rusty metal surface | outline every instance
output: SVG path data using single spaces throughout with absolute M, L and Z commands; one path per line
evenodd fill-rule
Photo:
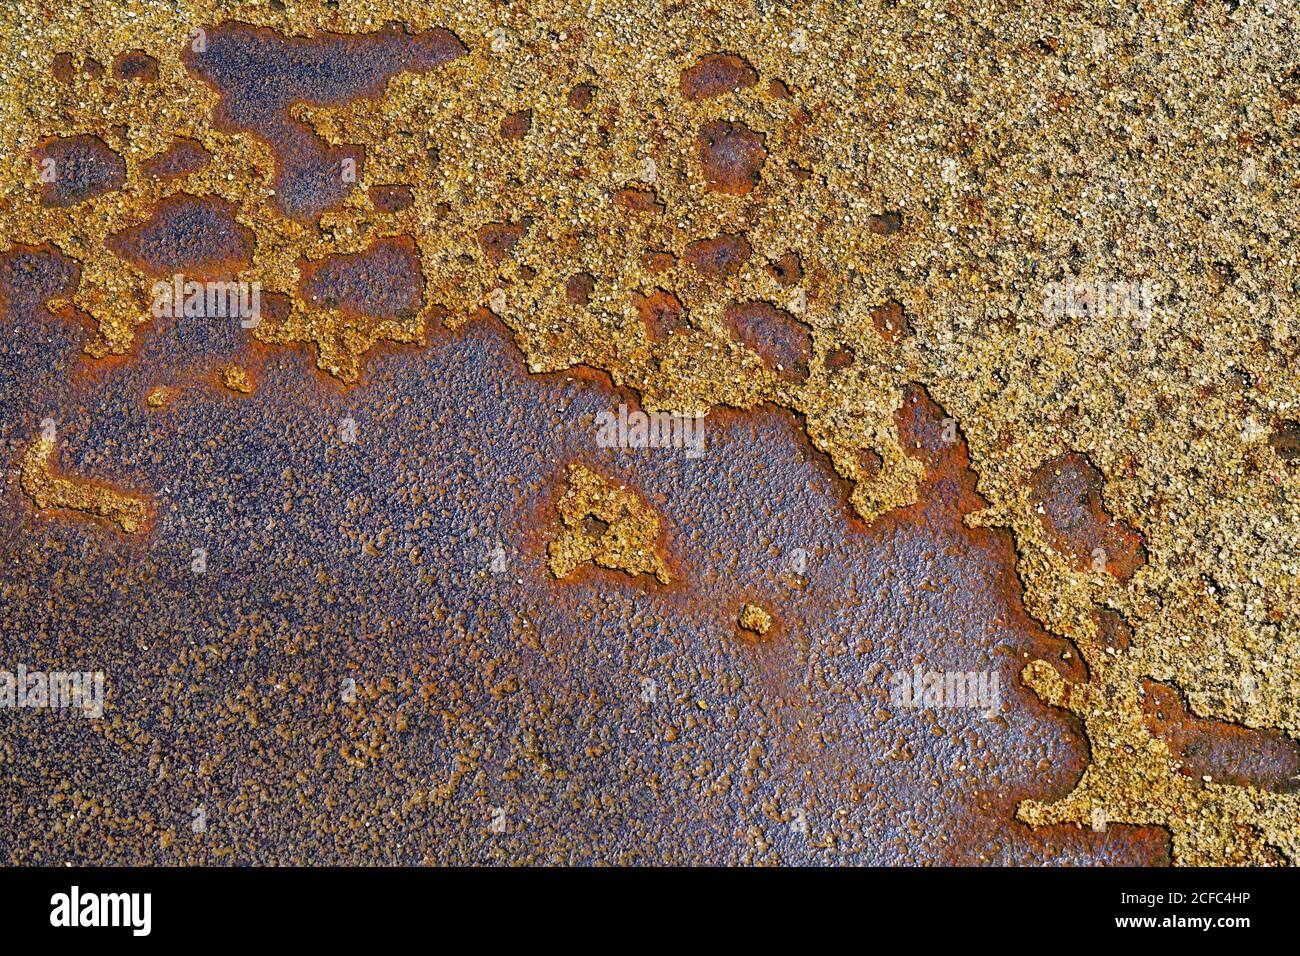
M 21 827 L 7 831 L 5 855 L 16 862 L 174 861 L 929 862 L 1157 862 L 1168 857 L 1168 836 L 1137 828 L 1032 830 L 1012 817 L 1018 798 L 1066 793 L 1084 767 L 1086 747 L 1076 721 L 1042 706 L 1015 678 L 1024 656 L 1067 652 L 1024 614 L 1004 533 L 961 527 L 961 514 L 977 505 L 961 448 L 934 454 L 934 407 L 919 399 L 910 425 L 933 471 L 917 506 L 868 526 L 851 516 L 838 480 L 807 444 L 789 413 L 721 414 L 709 423 L 707 457 L 596 447 L 593 419 L 620 397 L 593 380 L 528 376 L 506 333 L 489 323 L 436 337 L 427 354 L 385 356 L 366 385 L 343 393 L 294 354 L 268 357 L 259 374 L 276 384 L 248 400 L 200 386 L 160 413 L 145 409 L 138 396 L 184 353 L 160 333 L 140 362 L 63 398 L 66 468 L 95 477 L 110 458 L 115 476 L 132 487 L 190 489 L 142 544 L 61 516 L 42 517 L 17 536 L 4 567 L 9 634 L 47 634 L 37 647 L 7 636 L 2 654 L 50 666 L 68 656 L 99 661 L 111 678 L 107 727 L 62 714 L 22 713 L 4 732 L 24 741 L 5 768 Z M 674 585 L 592 567 L 556 582 L 543 562 L 563 464 L 581 461 L 640 491 L 661 516 Z M 1007 698 L 998 716 L 900 711 L 889 702 L 887 674 L 920 661 L 938 670 L 997 669 Z M 58 395 L 73 336 L 47 319 L 30 323 L 23 361 L 3 364 L 32 397 Z M 762 642 L 746 642 L 733 623 L 744 601 L 771 608 L 780 623 Z M 70 825 L 78 835 L 50 852 L 17 837 Z M 209 831 L 196 845 L 185 825 L 195 807 L 206 808 Z M 113 420 L 74 411 L 108 405 L 130 410 Z M 356 443 L 342 443 L 337 431 L 345 418 L 356 422 Z M 205 574 L 191 572 L 191 551 L 207 548 Z M 339 697 L 348 677 L 357 681 L 356 704 Z M 490 831 L 495 808 L 505 810 L 506 833 Z M 1077 655 L 1061 666 L 1077 680 Z
M 992 299 L 1026 280 L 951 261 L 917 278 L 911 268 L 951 245 L 933 201 L 910 202 L 906 188 L 851 195 L 843 180 L 894 123 L 855 87 L 822 86 L 789 59 L 809 50 L 806 29 L 773 46 L 760 19 L 738 15 L 710 48 L 658 42 L 658 22 L 631 18 L 659 90 L 611 66 L 637 44 L 584 24 L 522 36 L 466 28 L 467 11 L 415 16 L 401 4 L 348 30 L 322 7 L 306 16 L 203 3 L 202 45 L 179 16 L 167 44 L 124 30 L 98 58 L 48 48 L 40 66 L 58 86 L 25 143 L 0 257 L 0 438 L 8 466 L 0 540 L 0 664 L 47 672 L 89 666 L 107 676 L 103 714 L 15 707 L 0 718 L 0 859 L 10 863 L 584 863 L 1059 864 L 1279 863 L 1291 858 L 1297 754 L 1290 721 L 1288 618 L 1241 600 L 1209 613 L 1202 602 L 1235 575 L 1221 540 L 1172 538 L 1148 513 L 1209 472 L 1200 458 L 1169 481 L 1148 458 L 1095 437 L 1174 405 L 1158 390 L 1138 414 L 1111 388 L 1060 373 L 1100 366 L 1091 327 L 1054 351 L 1051 322 L 1019 338 L 1012 308 L 981 324 L 939 303 L 958 275 Z M 261 323 L 150 312 L 154 280 L 262 278 Z M 1271 484 L 1249 501 L 1267 519 L 1293 476 L 1295 423 L 1277 414 L 1255 436 L 1272 457 L 1242 473 Z M 703 446 L 609 447 L 601 428 L 644 413 L 701 422 Z M 961 205 L 965 237 L 1033 246 L 984 207 L 1013 192 L 991 163 Z M 1200 448 L 1217 437 L 1193 415 L 1171 416 L 1162 448 Z M 934 676 L 979 677 L 980 700 L 922 700 Z M 1229 660 L 1250 660 L 1267 686 L 1220 694 Z M 1194 386 L 1227 404 L 1267 379 L 1233 369 L 1235 386 Z M 933 55 L 889 14 L 889 34 L 912 59 Z M 1275 585 L 1284 533 L 1258 519 Z M 963 124 L 947 160 L 974 163 L 974 125 Z M 1146 379 L 1182 383 L 1186 366 L 1150 358 Z M 126 120 L 88 120 L 82 96 Z M 587 59 L 545 58 L 571 41 Z M 1054 56 L 1045 40 L 1013 55 Z M 836 53 L 811 54 L 829 77 Z

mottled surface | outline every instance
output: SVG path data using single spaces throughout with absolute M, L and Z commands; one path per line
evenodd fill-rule
M 0 714 L 0 853 L 8 861 L 1141 862 L 1277 864 L 1300 855 L 1292 765 L 1300 708 L 1297 324 L 1295 9 L 1158 2 L 1133 10 L 1056 4 L 773 8 L 681 7 L 385 3 L 18 3 L 0 9 L 0 128 L 1 437 L 8 453 L 0 666 L 103 668 L 109 695 L 103 718 L 24 710 Z M 113 255 L 111 242 L 189 197 L 226 211 L 224 237 L 253 236 L 221 268 L 263 288 L 261 324 L 154 320 L 148 309 L 151 272 L 210 248 L 204 227 L 154 230 L 147 258 Z M 668 582 L 586 563 L 559 581 L 545 564 L 569 465 L 629 487 L 658 519 Z M 620 401 L 637 410 L 710 411 L 706 454 L 599 448 L 591 420 Z M 152 517 L 132 535 L 103 527 L 89 498 L 62 509 L 23 490 L 19 467 L 51 423 L 59 476 L 81 490 L 130 489 Z M 898 707 L 889 684 L 915 669 L 999 675 L 999 712 Z M 1046 306 L 1071 278 L 1145 288 L 1141 312 Z M 738 626 L 749 605 L 771 615 L 765 635 Z M 577 528 L 599 542 L 608 530 L 597 517 Z M 206 153 L 157 159 L 181 141 Z

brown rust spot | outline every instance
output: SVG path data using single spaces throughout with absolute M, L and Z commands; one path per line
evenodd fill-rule
M 741 122 L 719 120 L 702 125 L 697 137 L 698 157 L 709 189 L 725 195 L 746 196 L 759 181 L 761 170 L 767 155 L 763 134 L 756 132 Z
M 1150 731 L 1165 741 L 1173 757 L 1180 762 L 1182 774 L 1200 779 L 1209 777 L 1211 782 L 1278 792 L 1300 791 L 1300 745 L 1281 731 L 1256 729 L 1212 718 L 1199 718 L 1189 712 L 1181 694 L 1171 686 L 1148 679 L 1142 681 L 1144 714 Z
M 398 213 L 412 207 L 414 200 L 413 190 L 410 186 L 398 184 L 391 185 L 378 185 L 370 187 L 368 191 L 368 196 L 377 211 L 388 214 Z
M 1098 609 L 1093 616 L 1098 629 L 1098 639 L 1102 646 L 1118 652 L 1126 651 L 1131 645 L 1132 630 L 1127 621 L 1119 613 L 1106 609 Z
M 825 364 L 828 369 L 835 371 L 841 370 L 852 365 L 856 358 L 854 351 L 847 346 L 842 345 L 828 351 L 825 360 Z
M 733 53 L 717 53 L 704 56 L 692 66 L 683 70 L 680 77 L 680 90 L 683 97 L 689 100 L 701 100 L 720 96 L 755 84 L 758 78 L 755 69 L 741 57 Z
M 522 110 L 509 115 L 500 122 L 500 134 L 506 141 L 515 141 L 522 140 L 530 130 L 532 125 L 532 110 Z
M 168 180 L 180 178 L 199 171 L 208 165 L 212 159 L 211 153 L 201 144 L 188 138 L 178 138 L 163 152 L 143 162 L 141 168 L 145 175 L 153 179 Z
M 651 250 L 643 254 L 641 258 L 642 267 L 651 274 L 658 274 L 668 271 L 676 264 L 676 259 L 672 254 L 661 250 Z
M 527 231 L 527 222 L 493 222 L 483 225 L 478 231 L 478 242 L 486 258 L 493 263 L 501 263 L 511 256 L 514 248 Z
M 149 275 L 158 277 L 181 273 L 195 279 L 206 280 L 229 277 L 251 264 L 254 248 L 254 233 L 235 220 L 232 205 L 223 199 L 211 196 L 198 197 L 182 193 L 161 200 L 148 220 L 111 236 L 108 241 L 109 250 Z
M 800 258 L 796 252 L 789 252 L 780 258 L 769 263 L 766 270 L 780 285 L 789 287 L 796 285 L 802 280 L 803 272 Z
M 892 300 L 884 304 L 873 308 L 870 313 L 874 326 L 881 336 L 892 342 L 911 334 L 911 327 L 910 322 L 901 303 Z
M 75 60 L 69 52 L 59 52 L 54 55 L 51 64 L 51 72 L 60 83 L 70 83 L 76 74 Z
M 1039 519 L 1053 547 L 1062 554 L 1072 558 L 1078 569 L 1109 573 L 1126 581 L 1145 563 L 1146 557 L 1141 535 L 1127 523 L 1116 519 L 1107 512 L 1102 501 L 1103 477 L 1082 453 L 1070 452 L 1040 466 L 1031 477 L 1031 487 Z
M 579 272 L 572 276 L 566 284 L 566 299 L 569 304 L 584 307 L 589 303 L 590 297 L 595 287 L 595 281 L 593 276 L 586 272 Z
M 812 349 L 812 339 L 810 330 L 789 313 L 767 302 L 751 301 L 728 305 L 724 311 L 723 320 L 736 337 L 760 355 L 766 364 L 786 379 L 799 379 L 806 377 Z
M 673 331 L 686 326 L 686 312 L 680 300 L 672 293 L 662 289 L 657 289 L 648 295 L 636 294 L 634 298 L 634 304 L 641 322 L 645 325 L 648 337 L 656 341 L 662 341 Z
M 423 276 L 419 256 L 414 241 L 407 237 L 378 239 L 361 253 L 329 255 L 320 260 L 300 262 L 300 293 L 310 307 L 334 310 L 352 318 L 387 319 L 408 319 L 420 313 L 423 302 Z
M 566 99 L 568 106 L 575 109 L 586 110 L 592 103 L 595 91 L 595 87 L 588 83 L 580 83 L 570 89 Z
M 126 81 L 136 81 L 146 83 L 152 83 L 157 81 L 159 74 L 159 64 L 156 58 L 139 50 L 133 50 L 121 54 L 114 60 L 113 67 L 114 75 L 119 79 Z
M 1300 421 L 1285 420 L 1278 422 L 1268 439 L 1270 445 L 1281 459 L 1288 464 L 1300 463 Z
M 665 206 L 658 200 L 654 191 L 648 188 L 636 187 L 625 187 L 614 194 L 614 202 L 621 207 L 635 213 L 663 213 Z
M 870 216 L 868 223 L 870 231 L 878 235 L 891 235 L 896 233 L 902 228 L 903 220 L 901 213 L 893 211 Z
M 47 206 L 62 207 L 72 206 L 119 189 L 124 185 L 126 174 L 125 160 L 99 138 L 90 134 L 45 140 L 35 152 L 41 178 L 42 204 Z
M 713 278 L 719 278 L 737 274 L 751 255 L 751 247 L 746 237 L 742 234 L 723 234 L 715 238 L 697 240 L 687 245 L 684 255 L 686 261 L 703 275 Z

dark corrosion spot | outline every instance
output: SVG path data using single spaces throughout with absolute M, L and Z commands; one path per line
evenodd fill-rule
M 1107 609 L 1098 609 L 1095 613 L 1094 617 L 1098 630 L 1098 638 L 1103 647 L 1112 648 L 1117 652 L 1125 651 L 1130 647 L 1132 632 L 1128 622 L 1119 614 Z
M 123 230 L 108 239 L 108 249 L 147 274 L 160 277 L 179 273 L 198 280 L 225 278 L 251 264 L 254 247 L 254 233 L 235 220 L 232 205 L 219 197 L 197 197 L 182 193 L 160 201 L 147 221 Z
M 652 274 L 660 274 L 670 269 L 676 264 L 676 260 L 672 254 L 661 250 L 649 250 L 641 256 L 641 263 L 644 269 Z
M 775 78 L 769 81 L 767 89 L 768 96 L 774 99 L 783 100 L 789 99 L 791 95 L 788 85 L 780 79 Z
M 1275 427 L 1269 438 L 1269 443 L 1279 457 L 1289 464 L 1300 462 L 1300 421 L 1281 421 Z
M 874 477 L 879 474 L 883 466 L 883 460 L 879 454 L 873 450 L 869 449 L 864 449 L 859 452 L 858 458 L 859 464 L 864 474 L 868 477 Z
M 690 100 L 699 100 L 720 96 L 757 83 L 757 73 L 742 57 L 729 53 L 718 53 L 704 56 L 694 65 L 682 71 L 680 79 L 680 89 L 683 97 Z
M 300 262 L 300 293 L 309 307 L 337 310 L 353 318 L 386 319 L 408 319 L 420 313 L 424 297 L 422 267 L 414 240 L 408 237 L 376 239 L 365 251 L 354 254 L 333 254 L 318 260 Z
M 87 76 L 93 79 L 98 79 L 103 77 L 105 70 L 102 64 L 96 59 L 87 56 L 83 61 L 82 66 L 82 73 Z
M 709 188 L 721 194 L 739 196 L 747 195 L 759 181 L 759 175 L 767 154 L 763 134 L 755 132 L 742 123 L 719 120 L 702 126 L 697 138 L 699 159 Z
M 566 284 L 566 298 L 569 304 L 579 306 L 587 306 L 595 286 L 595 279 L 590 273 L 580 272 L 571 277 Z
M 686 248 L 684 256 L 687 262 L 703 275 L 715 278 L 737 274 L 751 255 L 751 246 L 743 234 L 723 234 L 715 238 L 698 240 L 689 244 Z
M 593 100 L 595 89 L 590 83 L 580 83 L 571 88 L 567 95 L 567 103 L 570 108 L 585 110 L 590 106 Z
M 30 246 L 17 245 L 0 255 L 0 303 L 7 318 L 22 318 L 33 317 L 52 299 L 68 296 L 76 289 L 80 275 L 80 265 L 52 246 Z
M 613 197 L 616 204 L 632 212 L 639 213 L 660 213 L 664 212 L 664 205 L 658 200 L 654 191 L 650 189 L 637 187 L 627 187 L 617 191 Z
M 872 215 L 869 220 L 869 228 L 871 232 L 880 235 L 891 235 L 899 231 L 902 226 L 902 215 L 897 212 L 886 212 L 881 214 Z
M 610 528 L 610 523 L 589 512 L 580 522 L 580 527 L 584 536 L 593 541 L 601 541 Z
M 511 114 L 501 121 L 500 128 L 500 133 L 503 138 L 510 141 L 515 141 L 523 139 L 531 129 L 532 121 L 532 110 L 523 110 Z
M 884 304 L 873 308 L 870 313 L 874 326 L 880 335 L 892 342 L 910 334 L 912 330 L 904 309 L 901 303 L 892 300 Z
M 113 70 L 116 77 L 125 81 L 137 81 L 147 83 L 152 83 L 157 81 L 159 73 L 159 64 L 157 59 L 139 50 L 133 50 L 121 54 L 114 60 Z
M 165 180 L 180 178 L 198 171 L 208 165 L 212 158 L 211 153 L 198 142 L 185 138 L 179 138 L 172 143 L 167 150 L 145 161 L 142 165 L 142 169 L 146 176 L 154 179 Z
M 662 341 L 673 331 L 686 326 L 686 312 L 680 300 L 669 291 L 658 289 L 648 295 L 637 294 L 634 298 L 634 304 L 640 319 L 645 325 L 649 338 L 656 341 Z
M 42 184 L 42 204 L 46 206 L 63 207 L 71 206 L 121 188 L 125 182 L 126 170 L 124 159 L 94 135 L 78 135 L 45 141 L 35 152 Z
M 395 213 L 403 211 L 411 207 L 414 200 L 412 187 L 400 185 L 377 185 L 369 188 L 368 195 L 376 210 L 382 213 Z
M 215 88 L 219 98 L 214 120 L 221 130 L 252 133 L 271 147 L 276 159 L 276 205 L 285 215 L 303 222 L 315 221 L 324 211 L 336 207 L 360 180 L 360 167 L 364 151 L 360 146 L 329 146 L 306 124 L 289 116 L 292 105 L 337 106 L 382 95 L 390 78 L 402 72 L 426 73 L 467 52 L 453 33 L 441 28 L 413 35 L 394 29 L 352 36 L 332 34 L 287 38 L 269 29 L 233 22 L 207 30 L 205 50 L 195 52 L 190 44 L 185 53 L 187 67 Z
M 751 301 L 729 305 L 724 312 L 724 320 L 735 336 L 760 355 L 766 364 L 785 379 L 801 379 L 806 377 L 812 346 L 811 331 L 789 313 L 767 302 Z
M 1073 558 L 1078 569 L 1109 572 L 1121 580 L 1127 580 L 1146 560 L 1142 536 L 1125 522 L 1117 520 L 1106 511 L 1101 496 L 1103 481 L 1101 474 L 1082 453 L 1072 452 L 1040 465 L 1032 477 L 1031 486 L 1040 520 L 1052 544 L 1060 553 Z
M 1143 708 L 1149 730 L 1166 742 L 1174 758 L 1182 762 L 1181 773 L 1194 778 L 1210 777 L 1212 782 L 1279 792 L 1300 791 L 1300 745 L 1281 731 L 1255 729 L 1217 719 L 1199 718 L 1189 712 L 1180 693 L 1173 687 L 1151 680 L 1143 680 Z
M 489 261 L 495 263 L 502 262 L 511 255 L 514 247 L 523 236 L 527 228 L 525 223 L 504 223 L 494 222 L 482 226 L 478 232 L 478 240 L 481 248 Z
M 855 355 L 852 349 L 846 346 L 840 346 L 829 351 L 826 356 L 825 361 L 826 367 L 831 370 L 839 370 L 851 366 L 855 360 Z
M 64 83 L 70 83 L 76 73 L 75 62 L 71 54 L 67 52 L 59 52 L 52 58 L 51 70 L 57 81 Z
M 769 263 L 766 270 L 781 286 L 791 286 L 796 285 L 801 281 L 803 273 L 800 258 L 795 252 L 790 252 L 780 258 Z

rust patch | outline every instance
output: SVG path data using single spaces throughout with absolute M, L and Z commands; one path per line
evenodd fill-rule
M 76 74 L 75 60 L 69 52 L 59 52 L 54 55 L 51 62 L 51 73 L 59 83 L 70 83 Z
M 478 234 L 478 242 L 484 254 L 491 263 L 500 263 L 510 257 L 516 244 L 525 235 L 527 228 L 527 223 L 495 222 L 480 227 Z
M 664 341 L 671 332 L 686 327 L 686 312 L 680 300 L 672 293 L 662 289 L 657 289 L 648 295 L 638 294 L 634 296 L 634 304 L 641 322 L 645 325 L 649 338 L 656 341 Z
M 1300 792 L 1300 744 L 1280 731 L 1256 729 L 1220 720 L 1197 717 L 1189 712 L 1180 693 L 1171 686 L 1148 679 L 1142 681 L 1144 714 L 1150 731 L 1166 742 L 1174 758 L 1182 763 L 1181 772 L 1187 776 L 1203 779 L 1209 777 L 1211 782 L 1278 792 Z
M 627 187 L 617 191 L 613 197 L 615 204 L 631 212 L 638 213 L 662 213 L 665 208 L 663 204 L 659 202 L 654 191 L 648 188 L 634 187 Z
M 780 284 L 787 287 L 796 285 L 802 280 L 803 274 L 801 260 L 797 253 L 791 252 L 769 263 L 766 271 Z
M 532 110 L 522 110 L 508 116 L 501 121 L 500 128 L 500 133 L 503 139 L 510 141 L 522 140 L 530 130 L 532 125 Z
M 1288 464 L 1293 464 L 1300 461 L 1300 422 L 1291 420 L 1284 420 L 1277 424 L 1268 439 L 1270 445 L 1281 459 Z
M 398 184 L 394 185 L 378 185 L 370 187 L 368 191 L 368 196 L 377 211 L 388 214 L 392 214 L 404 211 L 412 206 L 414 202 L 414 196 L 412 188 L 405 185 Z
M 69 296 L 77 288 L 80 277 L 80 264 L 51 245 L 45 244 L 40 246 L 17 245 L 0 255 L 0 303 L 7 315 L 31 315 L 43 308 L 52 300 Z
M 868 223 L 870 231 L 879 235 L 893 235 L 902 229 L 903 218 L 900 212 L 886 212 L 870 216 Z
M 574 275 L 567 281 L 565 293 L 567 302 L 572 305 L 586 307 L 595 288 L 595 279 L 590 273 L 579 272 Z
M 347 36 L 335 34 L 288 38 L 270 29 L 232 22 L 207 30 L 205 50 L 186 49 L 185 65 L 214 88 L 220 99 L 214 118 L 219 129 L 251 133 L 271 147 L 276 159 L 275 204 L 287 217 L 304 222 L 316 221 L 322 213 L 339 205 L 359 180 L 364 153 L 362 146 L 328 146 L 307 124 L 290 116 L 291 105 L 337 106 L 381 96 L 391 78 L 401 72 L 426 73 L 466 53 L 466 47 L 446 28 L 410 35 L 397 30 Z M 347 159 L 354 165 L 355 178 L 343 175 Z
M 299 289 L 304 301 L 312 308 L 335 310 L 353 319 L 408 319 L 420 313 L 423 303 L 423 275 L 415 242 L 407 237 L 377 239 L 364 251 L 354 254 L 334 254 L 318 260 L 298 263 L 301 275 Z
M 1120 614 L 1104 608 L 1096 610 L 1094 617 L 1098 630 L 1098 639 L 1103 647 L 1119 652 L 1126 651 L 1131 645 L 1132 631 L 1128 623 Z
M 228 277 L 247 267 L 252 261 L 254 246 L 253 232 L 235 220 L 232 205 L 219 197 L 179 194 L 160 200 L 149 220 L 110 236 L 107 247 L 115 254 L 148 275 L 158 277 L 181 273 L 201 281 Z
M 178 138 L 163 152 L 145 161 L 141 167 L 145 175 L 153 179 L 168 180 L 180 178 L 199 171 L 208 165 L 212 159 L 211 153 L 201 144 L 188 138 Z
M 756 71 L 741 57 L 733 53 L 717 53 L 704 56 L 692 66 L 683 70 L 680 77 L 680 90 L 683 97 L 689 100 L 703 100 L 723 95 L 754 85 L 758 78 Z
M 883 337 L 892 342 L 911 334 L 911 326 L 902 305 L 896 301 L 891 301 L 876 307 L 871 310 L 872 321 L 878 333 Z
M 585 111 L 592 103 L 595 91 L 595 87 L 588 83 L 581 83 L 572 87 L 568 93 L 566 100 L 569 107 Z
M 139 50 L 124 52 L 113 61 L 113 72 L 117 78 L 124 81 L 136 81 L 144 83 L 153 83 L 157 81 L 159 74 L 159 65 L 158 60 L 150 55 Z
M 45 140 L 35 152 L 41 178 L 42 205 L 67 208 L 120 189 L 125 184 L 126 170 L 125 160 L 99 138 L 91 134 Z
M 737 338 L 759 354 L 767 365 L 784 378 L 799 379 L 806 377 L 812 350 L 812 339 L 810 330 L 789 313 L 767 302 L 752 301 L 729 305 L 724 311 L 724 321 Z
M 661 250 L 652 250 L 643 254 L 641 258 L 641 265 L 648 272 L 655 275 L 668 271 L 676 264 L 676 259 L 672 254 Z
M 685 261 L 704 275 L 713 279 L 737 274 L 751 255 L 751 247 L 744 234 L 723 234 L 714 238 L 697 240 L 687 245 L 684 254 Z
M 725 195 L 746 196 L 759 182 L 760 173 L 767 155 L 764 135 L 751 129 L 743 123 L 720 120 L 703 125 L 697 136 L 698 157 L 709 189 Z
M 1109 573 L 1122 580 L 1127 580 L 1145 563 L 1146 557 L 1141 534 L 1125 522 L 1117 520 L 1105 510 L 1101 497 L 1103 477 L 1082 453 L 1072 452 L 1042 464 L 1032 475 L 1031 486 L 1039 519 L 1052 544 L 1060 553 L 1073 559 L 1078 569 Z

